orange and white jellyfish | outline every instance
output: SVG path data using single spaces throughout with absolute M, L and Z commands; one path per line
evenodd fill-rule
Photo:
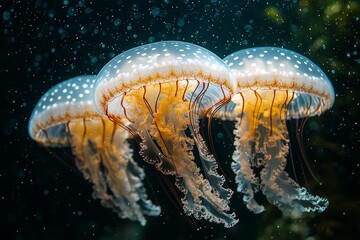
M 235 79 L 224 62 L 213 53 L 197 45 L 178 41 L 164 41 L 140 46 L 129 50 L 117 56 L 104 66 L 97 76 L 97 80 L 94 89 L 94 103 L 100 113 L 105 115 L 123 127 L 124 122 L 131 122 L 130 126 L 125 127 L 130 132 L 141 139 L 141 156 L 148 162 L 155 165 L 158 170 L 164 174 L 176 176 L 175 184 L 183 194 L 182 203 L 185 214 L 193 216 L 197 219 L 204 219 L 218 223 L 222 223 L 227 227 L 233 226 L 237 221 L 234 213 L 228 213 L 229 208 L 228 203 L 233 191 L 223 187 L 224 177 L 219 175 L 217 171 L 217 162 L 208 149 L 200 133 L 198 119 L 205 116 L 212 117 L 216 110 L 228 102 L 236 87 Z M 200 171 L 194 160 L 194 154 L 199 155 L 204 176 Z
M 293 118 L 297 119 L 310 116 L 319 115 L 333 105 L 335 96 L 332 85 L 323 71 L 306 57 L 289 50 L 273 47 L 260 47 L 242 50 L 227 56 L 224 60 L 236 77 L 238 86 L 237 94 L 233 95 L 232 100 L 221 112 L 226 119 L 236 120 L 235 139 L 235 151 L 233 155 L 232 168 L 236 175 L 236 181 L 238 185 L 238 191 L 244 194 L 243 199 L 249 209 L 256 213 L 262 212 L 265 208 L 255 200 L 254 193 L 260 189 L 266 197 L 269 202 L 277 206 L 284 211 L 295 209 L 305 212 L 316 211 L 321 212 L 325 210 L 328 205 L 328 201 L 318 196 L 311 195 L 304 187 L 300 187 L 288 174 L 284 169 L 286 165 L 286 156 L 289 151 L 289 137 L 285 120 Z
M 156 206 L 149 200 L 142 182 L 145 176 L 143 171 L 132 158 L 133 154 L 128 142 L 129 133 L 106 118 L 102 118 L 94 108 L 92 92 L 95 76 L 90 75 L 75 77 L 60 83 L 53 87 L 44 94 L 35 107 L 29 122 L 29 133 L 32 139 L 46 146 L 57 147 L 71 147 L 76 159 L 76 165 L 86 179 L 93 183 L 93 197 L 101 200 L 102 205 L 113 210 L 120 217 L 138 221 L 143 225 L 147 224 L 144 215 L 155 216 L 160 215 L 160 208 Z

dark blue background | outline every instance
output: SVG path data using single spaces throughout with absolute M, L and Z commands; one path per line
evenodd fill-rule
M 315 239 L 358 239 L 360 226 L 359 178 L 360 106 L 359 72 L 360 66 L 360 5 L 358 1 L 332 0 L 312 1 L 299 0 L 283 1 L 199 1 L 152 0 L 144 1 L 107 0 L 51 1 L 38 0 L 28 1 L 5 1 L 0 2 L 0 24 L 1 28 L 0 65 L 1 100 L 0 221 L 2 232 L 7 232 L 17 239 L 239 239 L 304 239 L 311 236 Z M 157 218 L 149 218 L 147 226 L 143 227 L 127 220 L 118 219 L 111 211 L 102 207 L 99 202 L 91 198 L 91 186 L 75 168 L 70 149 L 60 151 L 44 149 L 31 140 L 27 133 L 28 120 L 34 106 L 43 93 L 58 82 L 82 74 L 96 74 L 111 58 L 128 49 L 139 45 L 162 40 L 182 40 L 201 45 L 222 57 L 243 48 L 259 46 L 282 46 L 306 55 L 321 67 L 331 79 L 337 94 L 335 105 L 322 116 L 310 118 L 304 130 L 303 143 L 312 169 L 323 184 L 319 185 L 309 174 L 309 170 L 299 171 L 301 159 L 296 157 L 298 150 L 293 150 L 301 184 L 307 179 L 311 192 L 329 198 L 330 207 L 323 214 L 305 214 L 301 219 L 284 216 L 274 207 L 266 205 L 267 212 L 257 215 L 250 213 L 243 204 L 239 194 L 234 194 L 231 204 L 240 221 L 236 226 L 230 229 L 182 216 L 182 211 L 161 177 L 152 167 L 138 160 L 145 169 L 148 177 L 146 183 L 152 199 L 162 206 L 163 214 Z M 215 136 L 213 141 L 227 144 L 229 149 L 218 149 L 221 163 L 227 178 L 232 179 L 233 175 L 229 169 L 232 148 L 231 137 L 219 138 Z M 232 131 L 232 123 L 215 124 L 214 129 L 227 135 L 224 126 Z M 235 190 L 234 184 L 229 180 L 229 185 Z

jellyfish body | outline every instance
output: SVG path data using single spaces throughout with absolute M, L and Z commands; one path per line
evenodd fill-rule
M 32 138 L 41 144 L 53 147 L 71 147 L 76 158 L 76 165 L 86 179 L 93 184 L 93 197 L 101 200 L 102 205 L 113 210 L 120 217 L 138 221 L 143 225 L 147 224 L 144 215 L 156 216 L 160 215 L 160 208 L 156 206 L 149 200 L 142 182 L 145 176 L 144 172 L 132 158 L 133 154 L 128 142 L 129 133 L 106 118 L 101 117 L 96 111 L 93 104 L 92 88 L 95 80 L 95 76 L 79 76 L 58 84 L 45 93 L 34 108 L 29 124 L 29 133 Z
M 283 211 L 288 211 L 295 209 L 305 212 L 316 211 L 321 212 L 325 210 L 328 205 L 328 201 L 318 196 L 311 195 L 304 187 L 300 187 L 288 174 L 284 169 L 286 165 L 286 156 L 289 150 L 289 138 L 285 120 L 292 118 L 301 118 L 320 114 L 327 109 L 331 107 L 334 101 L 334 90 L 329 80 L 321 69 L 304 56 L 289 50 L 272 47 L 261 47 L 242 50 L 227 56 L 224 60 L 236 77 L 238 85 L 237 94 L 233 95 L 232 100 L 221 113 L 225 118 L 237 121 L 235 132 L 235 151 L 233 155 L 232 168 L 236 175 L 236 181 L 238 185 L 238 191 L 244 194 L 243 199 L 249 209 L 256 213 L 264 211 L 264 207 L 255 200 L 254 193 L 260 189 L 269 201 L 277 206 Z
M 176 176 L 175 184 L 183 194 L 182 203 L 185 214 L 193 216 L 198 219 L 205 219 L 213 222 L 222 223 L 227 227 L 233 226 L 237 221 L 234 214 L 226 213 L 229 209 L 228 204 L 232 191 L 223 187 L 224 177 L 218 174 L 216 160 L 210 153 L 199 131 L 198 118 L 205 116 L 211 116 L 216 109 L 220 107 L 228 101 L 236 86 L 236 82 L 227 66 L 216 56 L 209 51 L 193 44 L 176 41 L 165 41 L 142 46 L 131 49 L 117 56 L 104 66 L 98 75 L 94 91 L 94 102 L 98 110 L 120 125 L 124 126 L 124 122 L 131 122 L 130 127 L 126 127 L 132 134 L 141 137 L 141 156 L 148 162 L 154 165 L 163 174 Z M 201 160 L 205 178 L 201 173 L 194 160 L 194 149 L 195 145 Z

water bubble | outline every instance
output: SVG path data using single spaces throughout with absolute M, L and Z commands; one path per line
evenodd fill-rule
M 135 12 L 134 14 L 134 18 L 138 20 L 141 19 L 142 15 L 140 12 Z
M 172 24 L 170 23 L 166 23 L 165 25 L 166 29 L 170 29 L 172 26 Z
M 160 9 L 157 7 L 152 7 L 150 10 L 151 15 L 155 16 L 155 17 L 159 15 L 160 13 Z
M 79 5 L 80 7 L 84 7 L 86 4 L 85 0 L 79 0 L 78 6 Z
M 206 12 L 210 12 L 212 9 L 210 5 L 205 5 L 204 8 L 205 13 Z
M 180 27 L 184 26 L 185 22 L 184 18 L 182 18 L 177 21 L 177 25 Z
M 251 25 L 247 25 L 243 28 L 245 28 L 246 32 L 251 32 L 249 31 L 253 28 L 252 27 Z
M 122 20 L 118 18 L 114 20 L 114 24 L 115 26 L 119 26 L 121 24 Z
M 76 11 L 74 7 L 69 7 L 71 8 L 68 8 L 67 12 L 69 16 L 74 16 L 76 13 Z
M 94 11 L 90 8 L 86 8 L 85 11 L 86 14 L 89 14 Z
M 81 35 L 82 34 L 85 34 L 87 32 L 87 28 L 84 26 L 82 26 L 80 30 Z
M 3 17 L 4 21 L 6 21 L 10 19 L 11 15 L 9 11 L 4 11 L 3 13 Z
M 151 43 L 155 41 L 155 38 L 153 37 L 149 37 L 148 40 L 149 43 Z
M 91 64 L 92 63 L 96 63 L 98 59 L 97 58 L 96 56 L 94 56 L 90 57 Z

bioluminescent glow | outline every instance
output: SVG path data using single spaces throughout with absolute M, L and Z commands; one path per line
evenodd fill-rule
M 130 136 L 128 132 L 108 119 L 100 116 L 96 111 L 93 104 L 92 90 L 94 85 L 95 76 L 79 76 L 60 83 L 53 87 L 44 94 L 34 108 L 29 124 L 29 135 L 36 141 L 46 146 L 55 147 L 71 147 L 76 159 L 76 165 L 86 179 L 93 184 L 93 197 L 100 199 L 103 206 L 110 208 L 120 217 L 138 221 L 143 225 L 147 224 L 144 215 L 155 216 L 160 215 L 160 208 L 156 206 L 149 200 L 142 182 L 145 176 L 143 169 L 139 167 L 134 160 L 132 151 L 127 140 Z
M 225 179 L 219 172 L 219 165 L 224 163 L 223 159 L 215 159 L 201 133 L 199 120 L 207 118 L 210 126 L 213 117 L 235 121 L 235 151 L 232 156 L 232 166 L 239 192 L 243 194 L 243 199 L 249 209 L 256 213 L 264 212 L 264 207 L 256 201 L 254 193 L 261 191 L 269 201 L 284 211 L 297 210 L 302 212 L 325 211 L 329 201 L 321 197 L 312 195 L 309 191 L 291 179 L 285 169 L 289 147 L 289 137 L 285 120 L 319 115 L 333 105 L 335 96 L 333 88 L 325 73 L 314 63 L 302 55 L 289 50 L 273 47 L 261 47 L 242 50 L 231 54 L 222 60 L 213 53 L 197 45 L 178 41 L 164 41 L 136 47 L 122 53 L 110 60 L 96 76 L 84 76 L 76 77 L 58 84 L 45 93 L 36 106 L 29 121 L 29 135 L 40 144 L 53 147 L 71 147 L 76 158 L 77 167 L 93 185 L 95 199 L 99 198 L 104 206 L 111 208 L 122 218 L 126 218 L 146 224 L 145 215 L 158 216 L 161 210 L 149 200 L 142 181 L 146 175 L 133 159 L 133 151 L 127 142 L 134 139 L 139 145 L 142 159 L 154 166 L 160 174 L 175 176 L 174 185 L 178 188 L 184 213 L 197 219 L 223 224 L 227 227 L 233 227 L 238 221 L 228 205 L 233 191 L 225 186 Z
M 289 50 L 273 47 L 262 47 L 242 50 L 229 55 L 223 60 L 231 69 L 237 80 L 237 93 L 232 96 L 232 100 L 222 113 L 225 118 L 238 121 L 234 132 L 236 136 L 235 143 L 236 150 L 233 155 L 232 169 L 236 175 L 236 181 L 238 185 L 238 191 L 244 194 L 243 198 L 248 208 L 256 213 L 262 212 L 265 208 L 256 202 L 253 194 L 260 189 L 270 202 L 284 211 L 297 209 L 303 212 L 317 211 L 321 212 L 325 210 L 328 205 L 328 201 L 318 196 L 313 196 L 304 188 L 299 186 L 284 170 L 286 163 L 286 156 L 289 150 L 289 138 L 286 123 L 286 119 L 307 117 L 320 114 L 333 105 L 335 94 L 332 86 L 325 74 L 318 66 L 302 55 Z M 259 177 L 255 173 L 254 168 L 259 169 Z

